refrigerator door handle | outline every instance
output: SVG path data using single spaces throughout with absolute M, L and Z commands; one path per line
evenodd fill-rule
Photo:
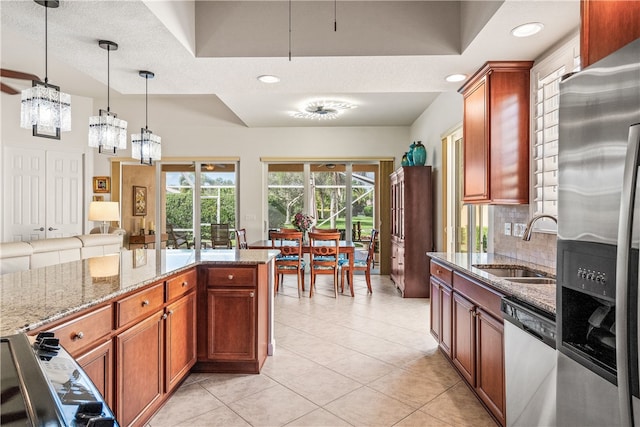
M 634 204 L 637 182 L 640 152 L 640 124 L 630 125 L 626 158 L 624 170 L 618 232 L 616 274 L 616 346 L 617 380 L 620 410 L 620 417 L 621 425 L 630 427 L 634 426 L 630 381 L 629 362 L 628 312 L 629 308 L 628 293 L 628 281 L 630 252 L 632 241 L 632 231 Z

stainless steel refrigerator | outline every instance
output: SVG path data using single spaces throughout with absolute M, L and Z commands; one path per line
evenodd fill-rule
M 640 191 L 636 195 L 640 138 L 640 38 L 603 59 L 560 82 L 559 133 L 557 300 L 557 338 L 558 360 L 557 385 L 557 422 L 559 426 L 640 426 L 640 408 L 638 371 L 639 312 L 638 295 L 638 251 L 640 212 Z

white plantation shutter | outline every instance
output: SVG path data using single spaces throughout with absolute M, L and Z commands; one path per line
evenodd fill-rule
M 549 56 L 535 65 L 532 69 L 532 136 L 531 140 L 532 148 L 532 192 L 531 215 L 546 214 L 557 216 L 558 184 L 558 140 L 559 112 L 559 84 L 562 76 L 569 72 L 579 70 L 579 36 L 575 36 Z M 555 231 L 555 224 L 542 222 L 539 231 Z

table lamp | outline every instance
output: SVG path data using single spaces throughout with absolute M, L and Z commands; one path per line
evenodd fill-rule
M 91 201 L 89 208 L 88 219 L 91 221 L 102 221 L 101 228 L 102 234 L 107 234 L 109 229 L 109 222 L 114 221 L 120 221 L 119 208 L 119 202 Z

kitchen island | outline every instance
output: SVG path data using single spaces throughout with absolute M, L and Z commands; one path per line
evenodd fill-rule
M 191 371 L 259 373 L 268 353 L 273 352 L 273 259 L 278 251 L 266 250 L 203 250 L 198 258 L 193 250 L 156 250 L 138 249 L 117 254 L 66 263 L 0 276 L 0 332 L 3 336 L 18 333 L 34 334 L 43 331 L 54 332 L 60 342 L 85 370 L 115 413 L 121 426 L 144 425 Z

